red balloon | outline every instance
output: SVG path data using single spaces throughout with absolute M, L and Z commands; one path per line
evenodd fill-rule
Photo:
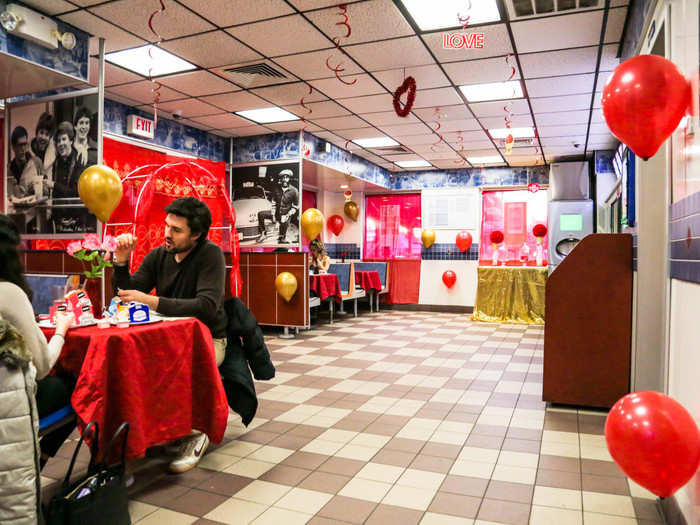
M 344 226 L 344 221 L 341 216 L 336 214 L 329 217 L 327 221 L 327 228 L 337 236 L 340 234 Z
M 605 428 L 605 436 L 610 455 L 627 476 L 659 497 L 669 497 L 690 480 L 696 472 L 700 463 L 700 432 L 692 416 L 680 404 L 670 397 L 654 391 L 641 391 L 626 395 L 615 403 L 608 415 Z
M 443 273 L 442 278 L 443 281 L 445 285 L 449 288 L 450 288 L 455 284 L 456 280 L 456 275 L 452 270 L 448 270 Z
M 472 244 L 472 237 L 470 233 L 465 231 L 462 231 L 457 234 L 456 239 L 456 244 L 460 251 L 464 252 L 468 250 Z
M 673 132 L 688 109 L 691 101 L 691 86 L 672 61 L 655 55 L 642 55 L 627 60 L 617 66 L 605 84 L 602 96 L 602 109 L 605 120 L 611 132 L 636 154 L 646 160 L 655 154 L 661 145 Z

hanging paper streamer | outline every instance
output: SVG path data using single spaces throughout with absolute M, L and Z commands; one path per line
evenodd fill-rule
M 162 84 L 153 80 L 152 75 L 153 67 L 150 67 L 148 71 L 149 80 L 155 85 L 152 91 L 154 98 L 153 102 L 154 114 L 154 128 L 157 127 L 158 119 L 158 104 L 160 101 L 160 91 L 162 88 Z M 158 0 L 161 8 L 151 13 L 148 20 L 148 26 L 156 37 L 156 41 L 152 44 L 155 46 L 159 46 L 162 41 L 162 37 L 155 29 L 153 25 L 153 20 L 155 16 L 165 11 L 166 8 L 164 4 L 163 0 Z M 152 54 L 152 48 L 149 48 L 149 56 L 152 66 L 155 61 L 155 59 Z
M 469 23 L 470 19 L 470 15 L 469 13 L 471 9 L 471 1 L 467 1 L 466 15 L 461 15 L 461 13 L 458 13 L 457 16 L 459 22 L 462 26 L 462 29 L 466 29 L 466 28 Z
M 463 154 L 465 150 L 463 142 L 464 142 L 464 137 L 462 136 L 462 132 L 461 130 L 457 132 L 457 141 L 459 145 L 459 148 L 458 153 L 460 157 L 460 160 L 455 160 L 454 163 L 460 165 L 466 165 L 466 161 Z
M 302 146 L 301 150 L 305 157 L 310 155 L 310 148 L 306 144 L 304 140 L 304 133 L 306 128 L 308 124 L 306 118 L 308 116 L 313 112 L 312 109 L 305 105 L 304 100 L 306 96 L 311 95 L 313 89 L 311 85 L 305 82 L 308 88 L 307 94 L 301 97 L 300 102 L 300 106 L 307 111 L 306 115 L 302 116 L 301 119 L 303 126 L 301 129 Z
M 433 130 L 438 136 L 438 140 L 430 146 L 430 150 L 434 152 L 438 151 L 437 147 L 443 140 L 442 134 L 438 133 L 441 127 L 440 118 L 441 120 L 440 108 L 436 107 L 434 111 L 435 115 L 435 123 L 436 125 Z
M 345 32 L 342 38 L 349 38 L 352 32 L 351 26 L 349 23 L 349 17 L 347 13 L 347 4 L 339 4 L 338 7 L 339 11 L 338 15 L 343 17 L 343 21 L 335 23 L 335 25 L 345 27 Z M 330 62 L 331 56 L 329 56 L 326 60 L 325 64 L 328 69 L 333 72 L 336 78 L 345 85 L 354 85 L 357 81 L 357 77 L 351 81 L 347 81 L 340 77 L 340 73 L 344 71 L 342 59 L 336 66 L 332 66 Z M 334 37 L 332 40 L 337 50 L 346 55 L 348 54 L 342 49 L 339 37 Z

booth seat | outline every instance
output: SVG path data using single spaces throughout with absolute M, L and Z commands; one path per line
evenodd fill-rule
M 389 267 L 387 262 L 358 262 L 354 264 L 355 268 L 354 269 L 358 271 L 377 271 L 383 288 L 375 293 L 376 299 L 376 311 L 379 312 L 379 294 L 387 294 L 389 290 L 388 284 L 389 272 Z M 370 297 L 370 312 L 373 308 L 371 303 L 372 297 Z
M 343 313 L 343 305 L 345 301 L 354 301 L 354 316 L 357 317 L 357 299 L 367 296 L 364 290 L 356 288 L 354 273 L 355 272 L 354 263 L 331 263 L 327 272 L 337 274 L 340 285 L 342 297 L 341 310 Z M 332 320 L 332 310 L 333 306 L 331 301 L 331 322 Z

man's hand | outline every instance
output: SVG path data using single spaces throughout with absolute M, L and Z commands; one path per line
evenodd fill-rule
M 131 234 L 127 233 L 119 235 L 116 239 L 117 243 L 117 248 L 114 253 L 114 259 L 117 264 L 127 262 L 131 252 L 136 248 L 137 242 L 136 238 Z
M 159 299 L 157 296 L 150 295 L 137 290 L 122 290 L 118 290 L 118 295 L 122 302 L 137 302 L 145 304 L 149 307 L 150 310 L 157 310 Z

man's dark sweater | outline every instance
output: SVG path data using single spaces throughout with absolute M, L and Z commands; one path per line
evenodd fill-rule
M 223 306 L 225 283 L 225 262 L 222 250 L 208 239 L 194 248 L 181 263 L 176 262 L 174 254 L 167 252 L 164 246 L 153 249 L 146 256 L 138 269 L 133 275 L 129 275 L 128 266 L 115 266 L 112 281 L 115 294 L 118 289 L 135 289 L 148 294 L 154 287 L 159 298 L 158 313 L 167 316 L 194 316 L 208 326 L 214 338 L 226 338 L 227 318 Z

